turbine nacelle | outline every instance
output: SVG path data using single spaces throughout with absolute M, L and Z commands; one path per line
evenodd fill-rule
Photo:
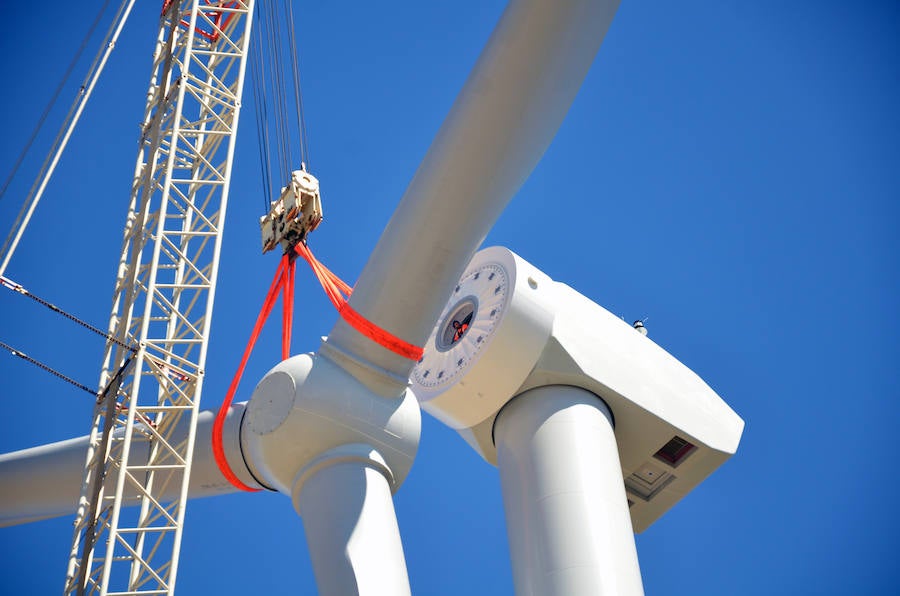
M 455 429 L 488 463 L 498 463 L 493 434 L 494 422 L 501 409 L 517 395 L 534 388 L 552 385 L 570 385 L 588 390 L 605 401 L 614 418 L 619 453 L 634 529 L 640 533 L 737 451 L 744 421 L 695 373 L 634 328 L 568 286 L 555 281 L 507 249 L 494 247 L 477 252 L 463 275 L 426 346 L 426 354 L 413 372 L 413 390 L 425 410 Z

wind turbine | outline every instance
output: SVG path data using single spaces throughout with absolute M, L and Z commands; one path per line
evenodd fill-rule
M 572 2 L 563 4 L 512 2 L 367 265 L 356 287 L 350 304 L 368 319 L 412 343 L 424 344 L 447 299 L 496 217 L 527 176 L 551 140 L 611 20 L 615 7 L 596 3 Z M 231 427 L 233 449 L 241 432 L 249 457 L 244 472 L 292 494 L 301 511 L 308 502 L 312 513 L 304 518 L 320 519 L 316 512 L 325 509 L 322 527 L 306 528 L 313 537 L 329 536 L 331 541 L 311 540 L 311 548 L 320 549 L 325 563 L 315 563 L 322 589 L 377 571 L 381 583 L 384 570 L 400 589 L 406 578 L 398 539 L 392 541 L 391 548 L 365 548 L 358 558 L 350 556 L 349 567 L 334 566 L 334 551 L 343 549 L 349 537 L 336 530 L 348 517 L 341 512 L 354 503 L 325 503 L 336 485 L 358 482 L 362 473 L 372 499 L 356 535 L 366 537 L 390 531 L 393 512 L 386 490 L 403 481 L 418 440 L 417 409 L 405 386 L 413 363 L 370 342 L 340 320 L 316 356 L 299 356 L 276 367 L 260 385 L 248 409 L 247 427 Z M 327 412 L 321 418 L 344 423 L 347 411 L 365 427 L 352 437 L 327 434 L 324 446 L 296 448 L 313 454 L 308 462 L 285 452 L 279 434 L 293 424 L 305 429 L 311 420 L 299 414 L 342 406 L 342 414 Z M 278 388 L 287 378 L 304 383 L 295 396 Z M 372 425 L 372 412 L 384 412 L 385 425 Z M 308 478 L 320 480 L 319 490 L 304 498 L 303 491 L 317 489 Z M 341 394 L 343 403 L 321 399 Z M 197 458 L 195 474 L 203 469 L 203 459 Z

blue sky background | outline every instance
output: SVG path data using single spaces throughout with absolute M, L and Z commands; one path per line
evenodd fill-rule
M 625 0 L 562 129 L 534 173 L 499 221 L 485 244 L 503 244 L 628 321 L 646 316 L 650 337 L 702 376 L 747 422 L 738 454 L 636 540 L 647 594 L 886 594 L 900 592 L 896 571 L 898 408 L 900 154 L 900 6 L 891 2 L 637 2 Z M 310 240 L 318 256 L 347 281 L 355 280 L 502 10 L 504 2 L 463 0 L 451 3 L 300 3 L 296 5 L 312 170 L 322 182 L 327 220 Z M 106 326 L 160 2 L 141 2 L 133 17 L 35 220 L 6 275 L 101 327 Z M 426 415 L 416 466 L 395 499 L 414 594 L 512 594 L 512 585 L 498 475 L 451 431 Z M 316 593 L 301 523 L 281 494 L 256 494 L 194 501 L 189 505 L 178 584 L 181 594 Z M 276 257 L 259 255 L 260 187 L 252 99 L 248 89 L 236 156 L 203 404 L 218 407 L 276 266 Z M 49 2 L 9 4 L 1 46 L 0 175 L 10 168 L 100 3 Z M 0 452 L 87 434 L 90 422 L 91 398 L 8 355 L 0 354 L 0 392 L 6 420 Z M 7 291 L 0 293 L 0 339 L 93 386 L 99 370 L 102 342 Z M 72 530 L 70 517 L 0 531 L 0 591 L 11 594 L 58 593 L 62 587 Z M 314 350 L 337 316 L 307 270 L 298 274 L 294 352 Z M 252 357 L 238 399 L 279 359 L 277 316 Z M 5 233 L 44 156 L 37 151 L 0 203 L 0 228 Z M 39 143 L 46 149 L 62 116 L 59 109 Z M 64 96 L 64 110 L 86 68 L 84 63 Z

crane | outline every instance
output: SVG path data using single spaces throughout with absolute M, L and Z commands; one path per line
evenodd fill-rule
M 163 5 L 117 279 L 100 386 L 104 389 L 96 404 L 67 577 L 66 593 L 115 593 L 109 582 L 126 587 L 129 593 L 173 593 L 175 583 L 196 432 L 231 171 L 253 14 L 253 2 L 166 1 Z M 116 478 L 112 487 L 106 478 Z
M 411 234 L 420 234 L 421 220 L 412 215 L 417 205 L 427 204 L 431 210 L 440 209 L 443 197 L 433 198 L 429 204 L 422 197 L 434 190 L 426 174 L 419 179 L 420 187 L 412 186 L 398 212 L 400 220 L 377 248 L 354 294 L 355 308 L 370 318 L 391 329 L 405 328 L 410 335 L 424 340 L 446 297 L 446 289 L 453 286 L 484 234 L 549 142 L 571 99 L 593 56 L 589 46 L 578 56 L 577 65 L 569 71 L 563 69 L 559 76 L 563 77 L 566 99 L 547 99 L 548 105 L 539 105 L 534 108 L 551 123 L 546 125 L 540 124 L 534 128 L 522 127 L 521 135 L 504 141 L 516 147 L 515 141 L 523 141 L 528 155 L 514 155 L 507 159 L 508 152 L 499 152 L 500 165 L 510 169 L 490 168 L 495 172 L 504 172 L 499 189 L 493 189 L 501 198 L 484 200 L 485 211 L 478 211 L 478 199 L 473 200 L 473 213 L 456 221 L 457 225 L 435 241 L 435 245 L 452 252 L 452 257 L 438 269 L 440 279 L 435 288 L 424 287 L 421 280 L 434 274 L 434 254 L 413 255 L 413 264 L 405 263 L 403 272 L 394 264 L 402 261 L 398 254 L 414 244 Z M 340 362 L 345 370 L 353 369 L 355 376 L 366 376 L 365 366 L 374 365 L 375 376 L 367 380 L 373 385 L 378 384 L 382 391 L 390 391 L 403 384 L 411 369 L 410 364 L 382 351 L 380 347 L 371 345 L 366 339 L 355 335 L 344 323 L 339 323 L 322 349 L 333 362 Z M 442 154 L 452 144 L 448 139 L 474 122 L 465 118 L 478 114 L 478 102 L 466 101 L 470 97 L 464 93 L 443 137 L 439 137 L 422 170 L 431 175 L 448 165 L 456 155 L 452 153 Z M 389 286 L 399 288 L 394 295 L 402 298 L 404 294 L 429 298 L 414 318 L 405 310 L 401 321 L 397 318 L 396 305 L 372 292 L 385 277 L 391 282 Z M 174 360 L 159 359 L 152 352 L 144 357 L 150 367 L 156 367 L 161 389 L 173 386 L 172 375 L 180 382 L 190 382 L 184 370 L 176 365 Z M 515 23 L 514 16 L 535 18 L 548 17 L 547 13 L 521 3 L 514 6 L 506 23 Z M 612 18 L 607 7 L 586 23 L 605 30 Z M 149 415 L 160 413 L 151 411 L 141 417 L 137 410 L 130 420 L 137 418 L 140 430 L 152 429 L 157 420 Z M 137 568 L 132 558 L 129 576 L 141 581 L 147 577 L 142 562 Z M 586 36 L 597 33 L 597 29 L 579 30 L 576 26 L 576 32 Z M 556 56 L 550 53 L 542 67 L 550 66 Z M 116 350 L 120 355 L 119 362 L 125 363 L 123 348 L 117 346 Z M 484 68 L 489 68 L 492 55 L 488 53 Z M 402 222 L 405 216 L 413 217 L 413 221 Z M 190 33 L 192 21 L 188 20 L 186 28 Z M 555 34 L 571 31 L 562 27 Z M 196 380 L 202 378 L 200 366 Z M 106 377 L 115 377 L 109 371 Z M 573 26 L 569 20 L 565 27 Z M 599 38 L 594 41 L 599 46 Z
M 165 1 L 162 6 L 120 259 L 98 392 L 89 438 L 65 589 L 65 593 L 173 593 L 193 455 L 230 178 L 254 6 L 253 2 Z M 85 93 L 54 157 L 51 172 L 135 2 L 131 0 L 123 3 L 113 22 L 115 31 Z M 30 218 L 50 175 L 47 171 L 26 215 Z M 3 260 L 4 269 L 21 235 L 21 227 Z

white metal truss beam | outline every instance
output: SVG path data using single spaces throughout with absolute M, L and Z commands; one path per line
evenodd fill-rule
M 170 594 L 174 592 L 220 250 L 254 1 L 172 0 L 164 2 L 109 327 L 113 337 L 136 350 L 128 367 L 117 375 L 132 352 L 109 342 L 99 385 L 108 393 L 96 405 L 65 590 L 65 594 Z M 188 433 L 174 433 L 187 422 Z M 175 493 L 180 497 L 166 500 L 163 495 Z

